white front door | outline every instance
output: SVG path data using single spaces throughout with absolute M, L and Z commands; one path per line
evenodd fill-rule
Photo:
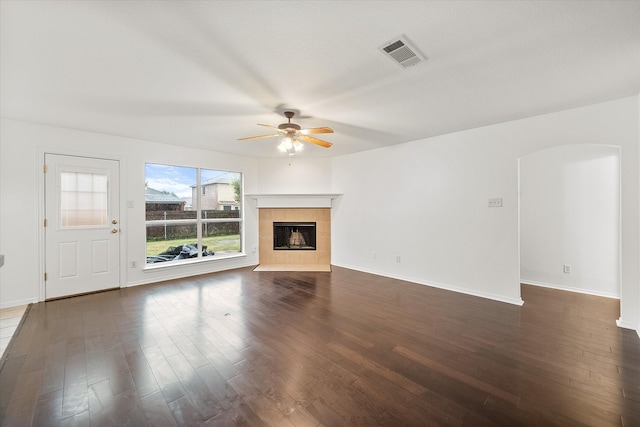
M 120 234 L 119 215 L 119 161 L 112 160 L 49 154 L 45 154 L 46 169 L 45 178 L 45 298 L 50 299 L 119 287 L 119 238 Z

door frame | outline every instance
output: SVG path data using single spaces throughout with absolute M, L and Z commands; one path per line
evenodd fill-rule
M 623 220 L 622 216 L 623 212 L 623 206 L 622 155 L 622 147 L 614 144 L 583 143 L 579 143 L 562 144 L 552 145 L 525 153 L 517 159 L 517 199 L 518 259 L 519 285 L 520 289 L 522 283 L 529 284 L 536 286 L 545 286 L 540 284 L 523 282 L 521 275 L 521 248 L 522 244 L 521 237 L 521 206 L 520 201 L 521 181 L 521 161 L 528 156 L 538 154 L 547 150 L 551 150 L 563 147 L 582 147 L 595 146 L 611 148 L 617 150 L 618 174 L 617 178 L 618 190 L 618 226 L 616 231 L 618 242 L 618 255 L 617 264 L 618 282 L 617 286 L 620 294 L 617 297 L 593 292 L 583 292 L 562 287 L 546 286 L 555 289 L 559 289 L 564 291 L 581 293 L 587 295 L 593 295 L 601 297 L 617 299 L 621 306 L 623 297 L 623 271 L 622 264 L 623 258 L 622 236 Z M 634 328 L 620 324 L 619 318 L 615 321 L 619 327 Z
M 119 288 L 126 287 L 126 237 L 127 217 L 125 207 L 127 205 L 126 198 L 126 194 L 124 190 L 126 178 L 126 160 L 119 156 L 115 156 L 110 154 L 85 152 L 81 151 L 58 149 L 52 150 L 50 149 L 40 148 L 37 155 L 36 168 L 38 187 L 38 221 L 37 225 L 38 233 L 38 266 L 39 282 L 38 302 L 44 302 L 46 297 L 46 292 L 44 276 L 46 265 L 46 254 L 44 221 L 45 217 L 45 179 L 43 167 L 45 163 L 45 155 L 56 155 L 92 158 L 117 161 L 119 162 L 119 217 L 121 238 L 119 240 Z

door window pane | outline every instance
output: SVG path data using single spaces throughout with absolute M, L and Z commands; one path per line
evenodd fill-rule
M 65 171 L 60 173 L 60 227 L 73 227 L 106 226 L 108 223 L 108 177 L 104 174 L 72 172 Z

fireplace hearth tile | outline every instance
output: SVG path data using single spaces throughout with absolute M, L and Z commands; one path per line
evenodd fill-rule
M 256 266 L 253 271 L 259 271 L 292 272 L 331 272 L 331 265 L 304 264 L 295 265 L 289 264 L 267 264 L 265 265 L 261 264 Z

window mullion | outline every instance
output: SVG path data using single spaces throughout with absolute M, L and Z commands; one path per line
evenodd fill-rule
M 196 178 L 198 187 L 196 192 L 197 196 L 197 210 L 196 214 L 197 222 L 197 238 L 198 254 L 198 258 L 202 258 L 203 249 L 202 234 L 202 215 L 201 211 L 202 201 L 202 190 L 201 173 L 201 169 L 197 167 L 196 172 Z

